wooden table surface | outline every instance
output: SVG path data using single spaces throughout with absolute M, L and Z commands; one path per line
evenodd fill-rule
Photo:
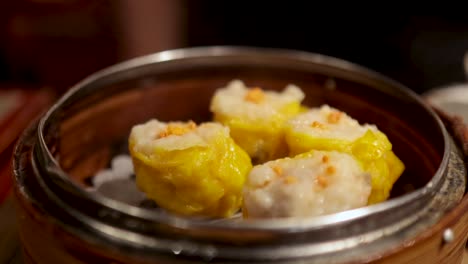
M 17 233 L 16 223 L 16 219 L 14 211 L 15 210 L 11 195 L 0 206 L 0 263 L 22 263 L 17 261 L 20 256 L 20 245 Z

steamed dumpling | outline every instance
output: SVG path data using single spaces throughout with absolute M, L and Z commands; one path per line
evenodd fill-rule
M 149 198 L 153 200 L 161 207 L 169 211 L 183 215 L 218 217 L 228 217 L 237 212 L 241 206 L 242 198 L 241 191 L 248 173 L 252 166 L 249 156 L 237 145 L 229 135 L 229 128 L 216 123 L 205 123 L 198 126 L 192 122 L 176 122 L 164 123 L 157 120 L 151 120 L 144 124 L 134 126 L 129 137 L 129 147 L 134 165 L 137 185 Z
M 370 176 L 362 168 L 359 162 L 351 155 L 334 151 L 313 151 L 291 158 L 286 158 L 268 162 L 262 165 L 255 166 L 249 174 L 243 192 L 244 198 L 243 211 L 244 217 L 249 218 L 307 217 L 334 213 L 365 206 L 371 191 Z
M 288 150 L 284 136 L 284 127 L 285 121 L 300 112 L 302 108 L 300 104 L 304 97 L 303 92 L 297 87 L 293 85 L 288 85 L 282 92 L 270 91 L 265 91 L 258 87 L 250 88 L 245 86 L 243 82 L 236 80 L 231 82 L 224 88 L 218 89 L 212 99 L 210 108 L 214 115 L 215 121 L 219 122 L 229 127 L 231 131 L 231 135 L 234 139 L 250 156 L 255 163 L 262 163 L 271 160 L 284 157 L 288 155 Z
M 286 140 L 292 155 L 303 153 L 312 150 L 333 150 L 348 153 L 354 156 L 362 164 L 363 168 L 371 174 L 372 184 L 372 192 L 369 198 L 369 204 L 372 204 L 384 201 L 389 197 L 392 186 L 403 172 L 404 166 L 400 159 L 392 152 L 392 145 L 386 136 L 374 125 L 362 125 L 345 113 L 325 105 L 319 108 L 314 108 L 298 115 L 288 121 L 286 125 Z

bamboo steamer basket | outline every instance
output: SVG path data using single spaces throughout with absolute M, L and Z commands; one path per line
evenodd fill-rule
M 401 85 L 381 75 L 346 61 L 320 55 L 295 51 L 241 47 L 204 47 L 161 52 L 127 61 L 95 73 L 76 85 L 48 110 L 45 115 L 25 132 L 15 149 L 13 169 L 20 233 L 25 261 L 29 263 L 227 263 L 460 263 L 467 239 L 468 199 L 465 194 L 466 180 L 463 146 L 464 126 L 457 120 L 445 115 L 442 120 L 420 97 Z M 148 119 L 205 121 L 211 118 L 208 107 L 213 92 L 233 79 L 241 79 L 249 85 L 279 90 L 289 83 L 297 84 L 306 94 L 306 106 L 317 106 L 325 103 L 343 110 L 363 123 L 374 123 L 390 138 L 395 152 L 405 163 L 407 169 L 393 188 L 391 199 L 379 204 L 335 214 L 307 219 L 282 219 L 247 221 L 232 219 L 221 221 L 184 218 L 128 204 L 85 190 L 88 178 L 107 166 L 112 157 L 126 151 L 124 147 L 131 127 Z

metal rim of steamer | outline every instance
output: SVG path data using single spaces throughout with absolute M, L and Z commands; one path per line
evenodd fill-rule
M 251 262 L 269 260 L 279 261 L 306 258 L 312 258 L 317 261 L 334 259 L 336 261 L 362 258 L 362 252 L 371 248 L 376 252 L 393 247 L 404 238 L 409 238 L 433 224 L 458 201 L 443 201 L 434 198 L 437 194 L 452 191 L 453 184 L 465 176 L 453 171 L 453 167 L 459 168 L 462 163 L 460 154 L 451 140 L 437 115 L 413 93 L 399 84 L 365 68 L 337 59 L 315 54 L 294 51 L 237 47 L 206 47 L 167 51 L 138 58 L 110 67 L 92 75 L 76 85 L 55 104 L 41 119 L 37 128 L 32 162 L 39 177 L 40 184 L 49 197 L 66 212 L 82 222 L 87 229 L 80 229 L 60 223 L 68 230 L 81 237 L 86 237 L 86 232 L 98 234 L 119 244 L 139 248 L 150 256 L 159 253 L 201 257 L 205 259 L 217 258 L 228 259 L 242 259 Z M 390 87 L 403 96 L 408 97 L 419 104 L 435 119 L 441 128 L 445 144 L 444 155 L 440 166 L 431 181 L 422 188 L 411 193 L 380 204 L 332 215 L 300 220 L 283 219 L 234 222 L 214 222 L 199 220 L 192 220 L 171 215 L 159 214 L 149 210 L 135 207 L 99 196 L 88 193 L 71 181 L 60 167 L 47 146 L 45 131 L 50 128 L 64 106 L 68 105 L 90 94 L 101 86 L 122 81 L 153 70 L 153 66 L 167 62 L 187 62 L 187 60 L 199 59 L 226 58 L 244 60 L 252 57 L 295 62 L 300 66 L 309 67 L 313 64 L 318 65 L 316 71 L 338 72 L 346 78 L 369 82 L 382 89 Z M 250 240 L 256 243 L 245 248 L 234 243 L 248 233 Z M 94 211 L 86 211 L 85 207 L 98 208 L 108 217 L 99 218 Z M 153 223 L 151 232 L 141 227 Z M 16 177 L 21 177 L 19 168 L 15 165 Z M 180 233 L 191 239 L 181 239 Z M 78 202 L 81 206 L 79 211 L 75 206 Z

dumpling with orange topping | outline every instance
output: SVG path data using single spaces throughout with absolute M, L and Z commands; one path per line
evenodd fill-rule
M 234 139 L 250 156 L 255 163 L 261 163 L 278 158 L 287 156 L 288 152 L 287 146 L 284 137 L 284 124 L 286 120 L 295 115 L 301 111 L 301 102 L 304 98 L 303 92 L 297 87 L 293 85 L 288 85 L 282 92 L 261 90 L 259 87 L 248 88 L 242 81 L 234 80 L 228 84 L 225 88 L 218 89 L 212 99 L 210 108 L 214 115 L 215 121 L 219 122 L 229 127 L 231 131 L 231 135 Z
M 364 169 L 370 173 L 372 177 L 372 192 L 369 198 L 369 205 L 383 201 L 388 198 L 393 185 L 402 173 L 404 169 L 404 165 L 398 157 L 392 152 L 392 145 L 385 134 L 384 134 L 374 125 L 362 125 L 345 113 L 331 107 L 325 105 L 321 107 L 310 109 L 306 112 L 300 114 L 289 120 L 286 125 L 286 139 L 292 155 L 303 153 L 312 150 L 331 150 L 349 153 L 362 163 Z
M 132 158 L 138 187 L 161 207 L 169 211 L 183 215 L 218 217 L 229 217 L 240 209 L 242 198 L 242 190 L 246 177 L 252 166 L 250 159 L 246 152 L 237 145 L 229 135 L 229 128 L 217 123 L 204 123 L 198 126 L 192 122 L 175 122 L 165 123 L 153 119 L 144 124 L 134 126 L 129 137 L 129 148 Z
M 362 169 L 360 163 L 351 155 L 334 151 L 312 151 L 292 158 L 286 158 L 268 162 L 254 167 L 249 174 L 243 192 L 243 214 L 245 218 L 271 218 L 294 217 L 306 217 L 324 215 L 362 207 L 366 205 L 371 191 L 370 175 Z

